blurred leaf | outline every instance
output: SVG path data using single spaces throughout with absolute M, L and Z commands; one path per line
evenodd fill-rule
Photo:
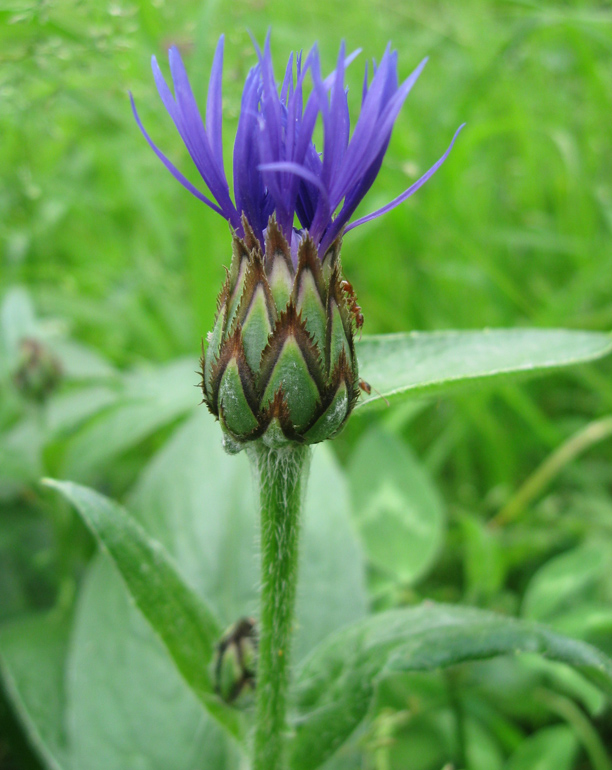
M 603 578 L 609 577 L 612 560 L 612 550 L 606 541 L 584 544 L 549 561 L 534 575 L 527 588 L 522 605 L 522 614 L 528 618 L 545 622 L 549 622 L 559 615 L 588 600 L 595 598 L 594 589 Z
M 468 770 L 501 770 L 504 766 L 503 755 L 499 745 L 481 723 L 473 719 L 467 719 L 465 722 L 465 751 Z
M 70 380 L 84 380 L 105 379 L 117 377 L 117 372 L 111 364 L 98 352 L 86 346 L 69 339 L 50 339 L 49 347 L 59 359 L 63 375 Z
M 534 691 L 536 687 L 552 687 L 556 693 L 564 693 L 583 708 L 593 717 L 599 716 L 609 702 L 602 691 L 575 669 L 537 657 L 532 656 L 521 661 L 525 668 L 538 674 L 537 681 L 534 680 L 530 690 Z M 563 633 L 562 629 L 554 629 Z
M 471 601 L 478 602 L 490 599 L 502 588 L 505 576 L 505 566 L 502 549 L 497 533 L 493 531 L 477 517 L 467 513 L 462 515 L 459 519 L 464 541 L 464 550 L 463 554 L 465 578 L 465 587 Z
M 29 293 L 22 287 L 13 287 L 5 294 L 0 309 L 0 377 L 11 371 L 18 361 L 20 343 L 23 338 L 37 336 L 37 324 L 34 310 Z
M 27 419 L 20 422 L 13 428 L 0 436 L 0 500 L 10 498 L 19 494 L 25 486 L 38 480 L 43 472 L 42 455 L 42 444 L 43 440 L 39 422 L 33 419 Z
M 548 621 L 551 626 L 562 633 L 582 639 L 600 648 L 608 655 L 612 655 L 612 610 L 608 602 L 585 601 L 573 609 L 569 609 Z
M 221 729 L 202 709 L 200 704 L 172 663 L 159 637 L 134 606 L 115 568 L 107 558 L 100 556 L 94 560 L 86 577 L 79 597 L 72 636 L 68 671 L 69 723 L 75 770 L 192 770 L 197 769 L 234 770 L 236 752 Z
M 609 698 L 599 687 L 577 670 L 562 663 L 547 659 L 537 654 L 522 654 L 514 657 L 495 658 L 470 664 L 468 673 L 470 698 L 472 707 L 477 701 L 480 705 L 477 715 L 483 720 L 495 715 L 506 722 L 505 732 L 509 723 L 516 726 L 508 728 L 515 733 L 511 740 L 505 737 L 505 745 L 514 750 L 522 740 L 520 725 L 538 723 L 544 715 L 541 703 L 532 696 L 536 691 L 548 688 L 569 697 L 593 717 L 600 715 L 609 702 Z M 490 721 L 495 722 L 496 716 Z
M 197 383 L 196 364 L 192 359 L 183 359 L 161 367 L 152 367 L 129 374 L 126 378 L 120 398 L 115 406 L 105 411 L 82 428 L 68 445 L 65 462 L 65 475 L 87 481 L 114 458 L 140 442 L 145 438 L 196 406 L 200 400 L 196 387 Z
M 117 391 L 108 387 L 95 385 L 90 387 L 84 387 L 77 390 L 72 389 L 67 392 L 51 395 L 46 405 L 46 413 L 47 427 L 52 434 L 61 434 L 69 432 L 104 409 L 115 403 L 119 397 Z
M 403 714 L 406 725 L 402 726 L 399 716 L 397 720 L 400 724 L 394 729 L 392 724 L 385 728 L 385 714 L 381 715 L 378 720 L 381 724 L 381 741 L 387 750 L 381 748 L 379 752 L 388 763 L 390 770 L 429 770 L 433 768 L 443 768 L 445 764 L 456 752 L 455 738 L 456 734 L 456 722 L 450 708 L 429 708 L 429 702 L 424 713 L 418 707 L 413 710 L 409 709 Z M 385 735 L 384 729 L 390 729 L 391 735 Z M 423 706 L 423 702 L 419 700 L 419 706 Z
M 422 576 L 433 563 L 441 545 L 445 523 L 444 505 L 432 480 L 406 444 L 393 435 L 374 426 L 364 435 L 353 453 L 349 466 L 349 475 L 354 516 L 367 554 L 372 563 L 399 582 L 412 583 Z
M 215 607 L 224 624 L 229 625 L 240 617 L 257 612 L 258 557 L 253 546 L 257 539 L 257 516 L 246 455 L 229 456 L 222 449 L 219 427 L 203 408 L 180 427 L 144 471 L 131 498 L 130 506 L 148 531 L 163 543 L 179 564 L 186 577 Z M 346 484 L 338 465 L 329 449 L 322 446 L 315 448 L 303 516 L 295 643 L 295 657 L 299 658 L 330 633 L 364 616 L 366 607 L 363 559 L 349 520 Z
M 152 540 L 123 508 L 92 490 L 72 483 L 47 480 L 47 484 L 58 491 L 73 504 L 104 549 L 110 555 L 117 567 L 138 607 L 162 640 L 180 672 L 210 713 L 237 736 L 242 732 L 238 716 L 215 696 L 209 669 L 216 643 L 220 637 L 222 630 L 206 605 L 186 584 L 160 544 Z
M 32 744 L 51 770 L 68 770 L 73 767 L 69 757 L 65 720 L 65 664 L 69 640 L 70 618 L 55 613 L 30 617 L 0 628 L 0 665 L 7 692 Z
M 363 770 L 363 756 L 362 752 L 354 751 L 345 755 L 340 753 L 340 754 L 333 757 L 325 766 L 325 770 Z
M 356 345 L 360 374 L 373 388 L 372 393 L 358 402 L 356 409 L 385 397 L 420 396 L 440 393 L 460 384 L 483 379 L 497 379 L 520 373 L 531 374 L 591 360 L 607 355 L 612 349 L 612 338 L 609 334 L 563 330 L 515 329 L 496 329 L 481 331 L 415 332 L 365 337 Z
M 506 766 L 506 770 L 572 770 L 579 747 L 571 729 L 562 725 L 542 729 L 525 740 L 509 760 Z
M 181 571 L 201 596 L 206 596 L 217 612 L 223 625 L 228 626 L 242 615 L 252 614 L 256 609 L 257 561 L 254 547 L 255 537 L 255 513 L 247 458 L 243 455 L 231 457 L 222 450 L 220 428 L 203 407 L 181 424 L 141 473 L 129 502 L 130 508 L 148 532 L 163 544 L 181 567 Z
M 350 517 L 349 497 L 345 475 L 329 447 L 322 444 L 314 447 L 302 519 L 301 549 L 296 616 L 298 625 L 294 641 L 296 661 L 300 659 L 336 630 L 365 616 L 367 608 L 364 555 L 354 531 Z
M 378 679 L 392 671 L 429 671 L 467 661 L 480 660 L 506 654 L 533 653 L 574 666 L 612 696 L 612 661 L 596 648 L 560 635 L 543 627 L 471 608 L 425 604 L 418 607 L 382 613 L 337 633 L 314 651 L 299 669 L 294 692 L 298 715 L 295 726 L 296 734 L 292 747 L 292 767 L 296 770 L 315 770 L 341 746 L 366 716 Z
M 60 573 L 54 550 L 54 535 L 52 522 L 37 504 L 29 505 L 23 501 L 34 495 L 31 490 L 22 490 L 20 496 L 9 504 L 2 500 L 0 535 L 0 621 L 12 620 L 49 606 L 57 593 L 58 587 L 65 575 Z

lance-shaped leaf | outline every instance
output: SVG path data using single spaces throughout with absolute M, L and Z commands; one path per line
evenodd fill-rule
M 294 702 L 298 710 L 291 750 L 292 770 L 314 770 L 322 765 L 350 736 L 366 716 L 378 681 L 392 671 L 429 671 L 468 661 L 481 660 L 508 654 L 537 653 L 549 659 L 571 665 L 612 696 L 612 661 L 600 651 L 588 644 L 565 637 L 544 627 L 476 609 L 427 603 L 417 607 L 381 613 L 340 631 L 317 647 L 299 670 L 294 691 Z
M 196 390 L 197 380 L 193 358 L 182 358 L 158 367 L 144 367 L 129 374 L 124 378 L 117 396 L 110 408 L 97 414 L 82 427 L 71 440 L 66 451 L 63 466 L 65 475 L 82 480 L 97 476 L 102 468 L 117 456 L 133 447 L 159 429 L 171 423 L 197 406 L 199 397 Z
M 209 712 L 235 736 L 240 738 L 242 731 L 241 718 L 216 696 L 210 674 L 210 666 L 216 643 L 223 632 L 212 612 L 203 601 L 184 581 L 171 559 L 159 543 L 151 539 L 136 521 L 120 506 L 91 489 L 69 482 L 46 480 L 47 485 L 59 491 L 77 510 L 87 525 L 116 565 L 130 593 L 141 611 L 163 642 L 179 671 Z
M 65 706 L 64 682 L 66 657 L 68 652 L 70 625 L 71 617 L 55 612 L 50 614 L 33 615 L 2 627 L 0 631 L 0 667 L 4 687 L 24 727 L 30 742 L 50 770 L 69 770 L 71 766 L 64 718 Z
M 230 760 L 241 752 L 221 726 L 208 714 L 180 674 L 155 631 L 135 605 L 116 567 L 106 555 L 100 554 L 91 561 L 80 585 L 70 637 L 70 652 L 66 669 L 66 722 L 73 770 L 191 770 L 208 768 L 216 770 L 236 770 L 236 762 Z
M 516 329 L 498 329 L 481 331 L 416 332 L 364 337 L 356 346 L 360 376 L 373 387 L 371 395 L 357 403 L 357 408 L 381 399 L 404 396 L 422 396 L 440 392 L 470 381 L 499 378 L 522 373 L 536 373 L 567 366 L 603 357 L 612 351 L 612 336 L 606 333 L 557 330 Z

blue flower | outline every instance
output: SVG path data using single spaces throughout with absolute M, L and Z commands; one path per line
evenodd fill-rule
M 238 234 L 243 235 L 243 215 L 262 244 L 272 214 L 295 252 L 304 230 L 308 232 L 322 256 L 338 236 L 393 209 L 417 191 L 443 163 L 463 125 L 459 127 L 445 153 L 420 179 L 382 208 L 356 220 L 349 221 L 376 178 L 388 146 L 395 121 L 406 98 L 425 66 L 426 58 L 402 84 L 398 83 L 397 52 L 387 47 L 379 64 L 374 64 L 371 82 L 366 64 L 360 114 L 351 135 L 347 89 L 344 83 L 345 69 L 359 52 L 347 56 L 342 42 L 335 70 L 326 78 L 322 77 L 318 50 L 315 45 L 306 57 L 290 55 L 280 90 L 275 80 L 268 34 L 263 52 L 256 46 L 258 61 L 246 77 L 233 155 L 233 201 L 224 167 L 222 131 L 222 78 L 224 37 L 220 37 L 215 53 L 208 90 L 205 123 L 201 116 L 177 47 L 170 48 L 169 60 L 174 89 L 173 96 L 154 56 L 151 64 L 159 94 L 211 195 L 199 191 L 156 146 L 142 124 L 130 93 L 135 119 L 152 149 L 180 183 L 200 200 L 226 219 Z M 322 153 L 315 148 L 313 132 L 320 116 L 323 129 Z M 306 98 L 304 87 L 307 74 L 312 87 Z

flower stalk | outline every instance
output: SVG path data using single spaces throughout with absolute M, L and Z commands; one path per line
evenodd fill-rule
M 300 520 L 310 460 L 310 450 L 306 445 L 293 444 L 280 448 L 271 448 L 262 441 L 249 443 L 247 451 L 259 489 L 261 526 L 261 588 L 256 703 L 256 721 L 253 752 L 253 770 L 282 770 L 286 767 L 287 711 L 287 692 L 289 680 L 291 644 L 296 593 Z
M 348 55 L 342 42 L 334 71 L 324 78 L 317 47 L 289 57 L 282 82 L 276 83 L 268 34 L 262 51 L 256 44 L 257 62 L 246 77 L 233 152 L 233 192 L 226 174 L 222 132 L 223 36 L 218 43 L 211 71 L 205 117 L 201 115 L 178 49 L 169 49 L 171 90 L 154 56 L 151 65 L 159 94 L 205 184 L 205 192 L 193 185 L 151 139 L 132 103 L 135 119 L 151 148 L 179 183 L 231 225 L 233 258 L 218 299 L 217 316 L 201 361 L 203 400 L 223 428 L 224 446 L 228 452 L 247 451 L 259 487 L 261 518 L 261 599 L 253 770 L 285 770 L 287 693 L 296 588 L 300 515 L 310 455 L 309 446 L 336 436 L 347 421 L 359 395 L 360 383 L 354 337 L 364 320 L 350 283 L 343 278 L 340 256 L 341 241 L 347 232 L 392 210 L 416 192 L 444 163 L 462 126 L 458 129 L 445 153 L 422 176 L 382 208 L 355 220 L 354 215 L 379 173 L 399 111 L 425 66 L 425 59 L 400 83 L 396 53 L 389 44 L 378 63 L 365 67 L 360 114 L 352 130 L 344 72 L 359 51 Z M 237 650 L 220 662 L 220 690 L 233 697 Z M 315 147 L 316 123 L 322 124 L 322 146 Z

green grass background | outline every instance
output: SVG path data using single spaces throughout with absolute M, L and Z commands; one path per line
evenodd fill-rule
M 340 39 L 364 51 L 349 73 L 354 118 L 357 113 L 364 58 L 379 57 L 390 39 L 399 52 L 400 75 L 406 77 L 425 54 L 431 59 L 399 117 L 383 170 L 361 209 L 365 214 L 404 189 L 442 153 L 459 122 L 468 123 L 448 161 L 433 179 L 404 206 L 346 236 L 343 255 L 346 273 L 355 287 L 366 318 L 366 334 L 409 329 L 469 328 L 525 325 L 607 329 L 612 326 L 610 229 L 612 225 L 610 118 L 612 103 L 612 9 L 604 4 L 505 2 L 341 2 L 316 0 L 293 8 L 285 2 L 54 2 L 9 1 L 0 13 L 1 73 L 0 281 L 3 287 L 23 282 L 33 290 L 40 311 L 63 316 L 76 336 L 95 345 L 119 363 L 165 359 L 197 349 L 213 318 L 215 298 L 228 260 L 227 224 L 179 187 L 153 155 L 132 120 L 126 91 L 132 90 L 149 131 L 168 154 L 197 183 L 197 174 L 156 93 L 148 62 L 152 53 L 162 60 L 171 42 L 182 47 L 197 95 L 203 103 L 214 45 L 221 31 L 227 35 L 224 79 L 225 149 L 229 162 L 243 78 L 255 59 L 247 30 L 261 41 L 270 26 L 277 70 L 280 74 L 289 51 L 319 44 L 324 62 L 332 68 Z M 512 439 L 512 425 L 501 425 L 499 411 L 509 406 L 513 419 L 549 445 L 561 438 L 563 428 L 549 418 L 548 407 L 571 414 L 578 400 L 595 413 L 611 404 L 612 390 L 598 368 L 598 375 L 584 371 L 570 376 L 587 387 L 541 402 L 527 395 L 503 397 L 497 407 L 477 398 L 462 409 L 462 419 L 485 450 L 482 460 L 496 482 L 511 480 L 530 446 Z M 454 417 L 447 415 L 434 430 L 446 429 Z
M 365 314 L 365 333 L 507 326 L 564 327 L 603 330 L 612 328 L 612 149 L 612 7 L 611 3 L 499 1 L 428 2 L 311 0 L 296 5 L 280 0 L 219 2 L 120 0 L 109 2 L 6 0 L 0 8 L 0 286 L 27 285 L 40 314 L 60 318 L 75 338 L 93 345 L 121 367 L 196 353 L 212 322 L 216 298 L 229 258 L 228 225 L 179 186 L 151 152 L 132 119 L 127 93 L 132 90 L 147 129 L 174 162 L 197 184 L 197 173 L 157 95 L 148 62 L 153 53 L 163 62 L 170 43 L 181 47 L 199 102 L 204 105 L 209 68 L 218 35 L 226 33 L 224 81 L 225 150 L 229 166 L 244 77 L 256 60 L 248 30 L 261 42 L 269 26 L 278 77 L 290 52 L 318 43 L 326 69 L 333 68 L 340 40 L 364 50 L 348 74 L 353 119 L 357 115 L 364 59 L 379 58 L 389 40 L 398 51 L 400 76 L 405 78 L 426 54 L 431 59 L 399 116 L 382 172 L 359 212 L 368 213 L 403 190 L 441 155 L 459 123 L 468 123 L 444 167 L 407 204 L 346 236 L 342 262 Z M 466 510 L 486 520 L 511 500 L 522 482 L 563 441 L 612 409 L 612 365 L 604 362 L 538 381 L 475 392 L 383 415 L 388 428 L 412 444 L 436 480 L 452 513 L 446 553 L 426 589 L 429 595 L 514 610 L 518 593 L 544 558 L 612 526 L 610 443 L 599 444 L 563 470 L 554 489 L 525 511 L 503 544 L 511 554 L 504 585 L 471 578 L 461 553 L 460 521 Z M 334 448 L 344 460 L 374 416 L 353 420 Z

